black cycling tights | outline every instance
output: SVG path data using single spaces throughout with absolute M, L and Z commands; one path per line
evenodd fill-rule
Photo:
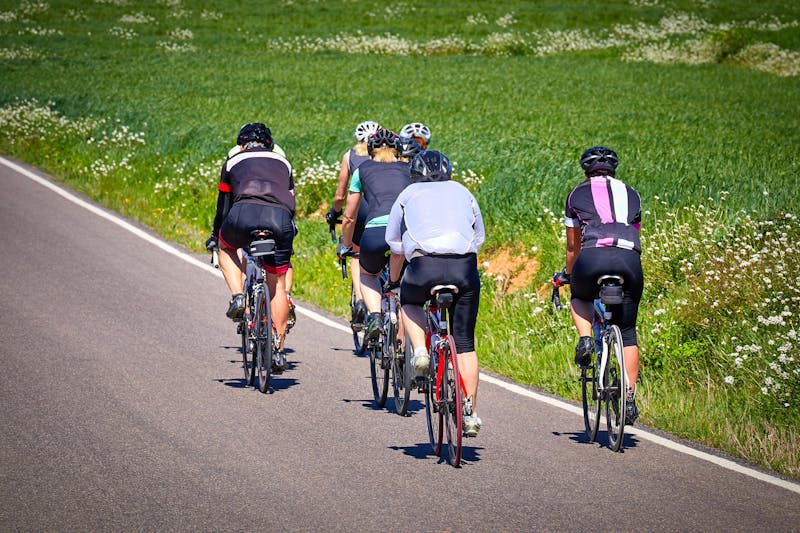
M 637 345 L 636 323 L 639 303 L 643 289 L 643 274 L 639 252 L 613 247 L 585 248 L 581 250 L 573 266 L 571 274 L 571 298 L 592 301 L 599 297 L 599 287 L 596 280 L 602 275 L 612 274 L 621 276 L 624 280 L 623 287 L 623 302 L 620 307 L 620 312 L 614 313 L 612 308 L 612 322 L 620 327 L 624 346 L 632 346 Z
M 480 297 L 480 279 L 477 267 L 477 254 L 449 256 L 425 256 L 413 258 L 404 273 L 401 286 L 401 304 L 422 305 L 430 298 L 430 289 L 436 285 L 455 285 L 458 289 L 458 293 L 454 295 L 454 301 L 450 319 L 451 331 L 455 342 L 457 353 L 474 352 L 474 336 Z

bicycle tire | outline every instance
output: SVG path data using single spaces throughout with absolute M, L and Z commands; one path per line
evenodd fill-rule
M 259 391 L 263 393 L 268 392 L 272 368 L 273 351 L 271 338 L 272 326 L 271 314 L 268 295 L 268 291 L 265 283 L 262 290 L 257 291 L 255 298 L 256 304 L 255 342 L 256 348 L 256 355 L 255 360 Z
M 376 404 L 377 408 L 382 408 L 385 406 L 388 394 L 389 380 L 389 373 L 390 369 L 388 365 L 383 365 L 383 351 L 382 342 L 372 341 L 367 348 L 369 352 L 371 377 L 371 381 L 373 393 L 373 398 Z
M 248 316 L 246 313 L 239 326 L 240 326 L 242 363 L 244 374 L 245 382 L 247 386 L 252 385 L 252 380 L 253 372 L 251 367 L 252 359 L 252 351 L 250 347 L 250 332 Z
M 352 321 L 355 315 L 355 310 L 356 302 L 354 289 L 351 283 L 351 297 L 350 301 L 351 317 L 351 321 L 350 323 L 353 336 L 354 352 L 355 350 L 356 355 L 363 356 L 367 346 L 364 345 L 365 327 L 363 324 L 357 325 Z
M 586 436 L 591 443 L 596 440 L 600 422 L 601 404 L 601 400 L 598 391 L 598 365 L 594 360 L 590 367 L 581 370 L 582 404 Z M 595 359 L 599 362 L 599 356 Z
M 436 341 L 432 340 L 430 355 L 429 369 L 424 381 L 423 388 L 425 403 L 426 417 L 429 441 L 433 454 L 439 456 L 441 452 L 443 437 L 443 412 L 440 406 L 438 390 L 441 390 L 438 384 L 438 369 L 440 366 L 439 354 L 436 348 Z
M 606 334 L 605 341 L 608 346 L 608 356 L 606 366 L 608 379 L 605 383 L 610 383 L 610 387 L 606 389 L 606 412 L 609 446 L 615 452 L 620 451 L 624 436 L 626 401 L 626 377 L 621 333 L 617 325 L 612 325 Z
M 411 367 L 410 362 L 413 351 L 410 341 L 406 334 L 404 344 L 404 349 L 402 353 L 395 353 L 392 366 L 392 379 L 396 413 L 401 416 L 407 416 L 411 390 Z
M 459 372 L 455 347 L 452 336 L 448 335 L 443 347 L 444 353 L 444 362 L 443 385 L 445 405 L 444 414 L 448 448 L 448 462 L 455 467 L 459 467 L 461 462 L 463 429 L 463 412 L 461 384 L 461 380 Z

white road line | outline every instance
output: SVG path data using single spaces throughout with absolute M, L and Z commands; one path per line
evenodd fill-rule
M 122 219 L 118 215 L 107 212 L 83 200 L 65 189 L 5 158 L 0 155 L 0 163 L 56 193 L 79 206 L 127 230 L 146 241 L 171 254 L 218 277 L 223 277 L 218 269 L 187 254 L 164 241 L 153 236 Z M 654 443 L 714 464 L 719 466 L 788 490 L 800 494 L 800 485 L 753 469 L 721 457 L 689 447 L 635 427 L 625 429 L 631 434 Z M 577 415 L 582 416 L 582 408 L 554 398 L 537 393 L 519 385 L 501 380 L 481 373 L 480 380 L 504 388 L 510 392 L 542 402 Z M 350 328 L 308 309 L 296 307 L 297 312 L 320 323 L 347 333 L 351 333 Z

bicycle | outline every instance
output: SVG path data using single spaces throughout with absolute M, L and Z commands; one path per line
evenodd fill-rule
M 618 326 L 611 324 L 612 309 L 622 303 L 623 294 L 622 290 L 623 278 L 616 275 L 603 275 L 598 278 L 597 282 L 600 287 L 599 298 L 595 299 L 593 305 L 593 335 L 595 356 L 589 366 L 581 369 L 582 404 L 585 430 L 590 442 L 596 441 L 603 406 L 604 404 L 609 448 L 616 452 L 621 450 L 624 435 L 628 379 L 625 369 L 622 337 Z M 554 287 L 552 301 L 557 310 L 562 310 L 558 287 Z
M 353 285 L 351 282 L 350 301 L 350 306 L 351 314 L 350 325 L 353 336 L 354 350 L 357 356 L 364 355 L 365 347 L 363 341 L 365 333 L 364 315 L 364 309 L 359 310 Z M 329 228 L 333 244 L 337 242 L 335 230 L 336 224 L 341 224 L 341 219 L 337 219 L 329 223 Z M 339 259 L 342 275 L 342 279 L 348 279 L 347 266 L 347 259 L 343 257 Z M 355 252 L 347 255 L 347 257 L 352 257 L 358 259 L 359 253 Z
M 396 291 L 391 290 L 384 293 L 383 299 L 387 303 L 381 307 L 389 312 L 389 320 L 383 322 L 384 326 L 383 334 L 385 339 L 393 339 L 392 346 L 387 355 L 390 359 L 391 379 L 396 413 L 400 416 L 407 416 L 413 379 L 410 361 L 413 355 L 413 351 L 408 336 L 404 334 L 404 348 L 401 348 L 398 338 L 400 331 L 400 325 L 398 313 L 400 309 L 400 298 Z
M 381 299 L 381 324 L 379 334 L 374 338 L 367 340 L 364 345 L 365 351 L 369 353 L 371 382 L 373 393 L 373 397 L 378 408 L 384 407 L 388 398 L 389 376 L 393 366 L 393 362 L 399 349 L 397 339 L 399 297 L 395 291 L 382 292 Z M 388 264 L 381 273 L 379 280 L 382 288 L 388 278 Z
M 251 387 L 258 378 L 258 389 L 263 393 L 268 392 L 272 371 L 285 368 L 285 357 L 279 349 L 279 340 L 273 327 L 270 303 L 271 298 L 266 279 L 264 257 L 275 254 L 275 242 L 268 230 L 254 230 L 251 234 L 252 239 L 243 259 L 246 263 L 245 285 L 244 290 L 246 303 L 244 316 L 238 324 L 238 331 L 241 337 L 241 347 L 244 373 L 247 385 Z
M 466 396 L 464 383 L 459 371 L 455 343 L 450 331 L 448 316 L 449 310 L 452 306 L 453 296 L 459 291 L 455 285 L 436 285 L 431 290 L 431 299 L 425 304 L 425 312 L 427 319 L 426 343 L 429 349 L 430 359 L 428 374 L 423 378 L 421 389 L 425 397 L 426 416 L 429 440 L 435 455 L 441 456 L 444 435 L 447 437 L 448 461 L 454 467 L 460 467 L 462 454 L 463 418 L 472 414 L 471 402 Z

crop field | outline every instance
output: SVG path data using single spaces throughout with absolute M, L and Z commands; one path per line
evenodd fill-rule
M 198 253 L 213 223 L 219 167 L 243 122 L 267 122 L 295 168 L 301 233 L 296 242 L 296 297 L 344 317 L 349 295 L 322 217 L 334 193 L 340 157 L 351 145 L 354 125 L 370 119 L 396 130 L 409 121 L 422 121 L 433 130 L 432 146 L 455 160 L 456 178 L 475 192 L 487 224 L 487 241 L 479 256 L 483 285 L 477 348 L 483 368 L 576 401 L 580 395 L 571 356 L 577 338 L 567 312 L 556 314 L 549 302 L 548 280 L 564 263 L 564 196 L 583 178 L 576 160 L 583 149 L 600 143 L 613 147 L 621 158 L 618 176 L 638 190 L 643 200 L 643 255 L 645 290 L 639 317 L 642 368 L 637 396 L 643 423 L 709 445 L 782 473 L 800 477 L 800 253 L 800 4 L 794 1 L 680 0 L 433 2 L 414 0 L 403 2 L 290 0 L 256 4 L 234 0 L 216 3 L 185 0 L 0 1 L 0 152 L 42 168 L 66 184 Z

